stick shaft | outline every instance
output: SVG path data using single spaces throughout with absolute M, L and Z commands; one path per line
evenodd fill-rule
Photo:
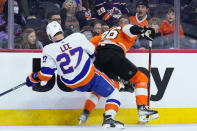
M 148 78 L 149 76 L 148 89 L 148 101 L 147 105 L 150 106 L 150 86 L 151 82 L 150 84 L 151 79 L 150 81 L 151 75 L 151 64 L 152 50 L 152 41 L 149 41 L 149 59 L 148 72 L 149 70 L 148 74 L 149 72 Z
M 20 84 L 19 85 L 8 90 L 0 94 L 0 96 L 2 96 L 17 89 L 25 85 L 27 83 L 25 82 Z

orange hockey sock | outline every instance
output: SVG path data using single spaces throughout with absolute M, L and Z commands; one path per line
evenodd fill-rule
M 86 101 L 84 107 L 84 109 L 86 109 L 90 112 L 94 109 L 100 98 L 100 96 L 93 92 L 91 92 L 90 96 Z
M 148 97 L 147 99 L 148 93 L 147 86 L 148 82 L 148 78 L 145 74 L 138 70 L 136 74 L 128 81 L 130 81 L 135 84 L 135 88 L 136 102 L 137 105 L 147 105 L 148 99 L 147 101 Z

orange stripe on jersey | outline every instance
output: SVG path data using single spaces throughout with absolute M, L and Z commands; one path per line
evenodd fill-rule
M 68 87 L 73 89 L 79 87 L 83 86 L 89 83 L 90 81 L 90 79 L 91 81 L 95 74 L 95 68 L 94 64 L 91 68 L 89 73 L 87 77 L 86 75 L 86 78 L 80 82 L 76 84 L 72 85 L 65 85 Z
M 134 88 L 143 88 L 147 89 L 147 83 L 145 82 L 141 82 L 134 85 L 137 86 Z
M 30 80 L 35 83 L 39 83 L 39 81 L 34 80 L 32 76 L 33 72 L 32 72 L 29 77 Z
M 117 105 L 113 104 L 106 104 L 105 107 L 105 111 L 110 110 L 116 110 L 114 111 L 118 112 L 119 108 Z
M 102 17 L 102 21 L 103 19 L 105 21 L 110 19 L 111 15 L 108 13 L 107 13 Z
M 116 86 L 105 74 L 96 69 L 95 72 L 100 75 L 103 76 L 106 81 L 108 81 L 115 89 Z
M 88 99 L 89 100 L 86 100 L 85 104 L 84 109 L 87 109 L 90 113 L 95 107 L 94 101 L 93 103 L 92 101 Z
M 144 95 L 139 95 L 137 96 L 136 97 L 136 104 L 139 105 L 147 105 L 147 101 L 149 100 L 147 100 L 148 98 L 148 97 Z
M 42 81 L 48 81 L 53 77 L 51 76 L 52 77 L 42 75 L 40 71 L 38 73 L 38 78 Z

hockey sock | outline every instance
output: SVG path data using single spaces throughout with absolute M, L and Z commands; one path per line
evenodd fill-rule
M 86 101 L 84 107 L 84 109 L 88 110 L 90 112 L 94 109 L 100 98 L 100 96 L 93 92 L 91 92 L 90 96 Z
M 107 98 L 105 108 L 105 115 L 111 115 L 112 117 L 113 118 L 114 118 L 118 111 L 120 106 L 120 95 L 118 89 L 115 89 L 111 95 Z
M 135 84 L 135 88 L 136 102 L 137 105 L 147 105 L 147 99 L 148 91 L 147 86 L 148 82 L 148 78 L 145 74 L 138 70 L 134 76 L 128 81 L 130 81 Z

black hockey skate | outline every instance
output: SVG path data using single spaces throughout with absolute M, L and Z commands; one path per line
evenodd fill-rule
M 79 120 L 79 125 L 81 125 L 87 121 L 90 113 L 88 110 L 84 109 L 78 120 Z
M 138 107 L 138 111 L 139 121 L 141 124 L 145 124 L 150 121 L 153 120 L 157 119 L 159 116 L 157 111 L 147 109 L 147 107 L 143 105 L 139 105 Z
M 111 128 L 124 129 L 125 128 L 123 123 L 119 122 L 120 121 L 115 121 L 112 117 L 111 115 L 107 115 L 103 114 L 104 119 L 102 125 L 103 128 Z

